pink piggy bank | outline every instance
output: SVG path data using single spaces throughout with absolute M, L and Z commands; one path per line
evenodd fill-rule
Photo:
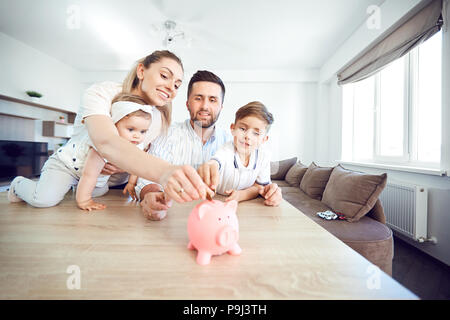
M 194 250 L 195 248 L 198 252 L 196 262 L 201 265 L 206 265 L 210 263 L 211 255 L 220 255 L 226 252 L 232 255 L 239 255 L 242 251 L 238 244 L 239 232 L 239 227 L 236 212 L 238 203 L 234 200 L 228 202 L 224 202 L 216 200 L 205 201 L 197 205 L 192 211 L 188 219 L 188 232 L 189 240 L 188 249 Z

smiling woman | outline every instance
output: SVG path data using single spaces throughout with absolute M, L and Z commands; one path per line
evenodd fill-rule
M 110 120 L 109 109 L 112 97 L 110 92 L 105 93 L 104 87 L 98 85 L 87 90 L 85 100 L 78 115 L 79 120 L 84 119 L 92 142 L 102 156 L 115 165 L 111 167 L 112 171 L 107 173 L 117 173 L 122 171 L 154 181 L 159 182 L 164 188 L 168 196 L 178 202 L 184 202 L 178 191 L 182 189 L 193 199 L 206 198 L 206 187 L 194 169 L 189 166 L 174 166 L 134 148 L 129 144 L 125 143 L 119 138 L 115 129 Z M 170 104 L 177 94 L 178 89 L 181 84 L 184 70 L 180 59 L 170 51 L 156 51 L 143 59 L 139 60 L 135 68 L 133 68 L 123 83 L 122 91 L 132 93 L 142 97 L 150 104 L 163 109 L 162 112 L 166 119 L 170 119 L 171 108 Z
M 157 124 L 163 122 L 166 128 L 170 123 L 171 103 L 177 94 L 178 89 L 181 84 L 183 75 L 183 69 L 181 61 L 178 57 L 169 51 L 156 51 L 139 61 L 124 81 L 123 86 L 110 82 L 96 84 L 87 89 L 84 96 L 83 102 L 77 114 L 74 126 L 74 133 L 70 141 L 63 148 L 79 148 L 73 141 L 85 141 L 86 148 L 95 149 L 100 156 L 102 174 L 107 175 L 124 172 L 160 183 L 164 188 L 168 196 L 178 202 L 186 201 L 179 196 L 179 190 L 184 190 L 191 200 L 206 199 L 206 187 L 193 167 L 187 166 L 175 166 L 148 154 L 137 148 L 134 144 L 120 136 L 111 115 L 111 107 L 113 99 L 117 94 L 132 94 L 147 104 L 158 108 L 161 113 L 153 113 L 152 124 L 145 137 L 139 135 L 139 140 L 143 140 L 144 145 L 148 145 L 161 131 L 162 126 Z M 40 182 L 36 182 L 18 176 L 11 184 L 9 195 L 10 201 L 14 202 L 24 200 L 37 207 L 45 207 L 57 205 L 63 198 L 66 192 L 81 181 L 76 173 L 67 171 L 63 162 L 59 161 L 60 149 L 48 161 L 42 171 Z M 86 165 L 83 169 L 77 166 L 74 170 L 85 173 L 91 169 Z M 49 188 L 49 182 L 56 185 Z M 73 157 L 73 162 L 80 160 Z M 106 166 L 102 158 L 107 160 Z M 130 141 L 135 138 L 130 136 Z M 125 180 L 129 178 L 127 174 Z
M 160 110 L 167 121 L 165 121 L 165 130 L 171 122 L 171 102 L 176 95 L 178 89 L 182 82 L 182 78 L 183 68 L 181 60 L 175 55 L 169 51 L 156 51 L 152 54 L 139 60 L 134 68 L 130 71 L 123 84 L 122 91 L 132 93 L 141 96 L 147 100 L 153 105 L 160 106 Z M 150 65 L 163 59 L 166 64 L 158 64 L 159 70 L 150 69 Z M 178 71 L 181 66 L 181 77 L 173 74 Z M 167 82 L 173 80 L 173 84 L 167 85 Z

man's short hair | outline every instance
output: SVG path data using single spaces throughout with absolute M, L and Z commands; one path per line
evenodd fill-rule
M 221 88 L 222 92 L 222 102 L 223 104 L 225 93 L 225 87 L 222 81 L 218 76 L 213 73 L 209 71 L 203 70 L 198 70 L 192 77 L 189 82 L 188 87 L 187 97 L 189 98 L 189 97 L 191 93 L 193 84 L 196 82 L 205 81 L 214 83 L 218 84 Z
M 240 120 L 249 116 L 253 116 L 258 118 L 267 123 L 267 126 L 266 131 L 268 131 L 274 120 L 272 113 L 270 113 L 264 104 L 258 101 L 254 101 L 245 105 L 238 110 L 235 115 L 235 123 Z

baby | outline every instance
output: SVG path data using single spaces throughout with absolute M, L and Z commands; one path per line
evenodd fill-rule
M 58 204 L 71 187 L 77 185 L 76 196 L 76 201 L 79 208 L 85 210 L 100 210 L 107 207 L 103 204 L 93 201 L 93 197 L 104 195 L 108 190 L 107 182 L 110 176 L 100 174 L 106 162 L 95 149 L 88 135 L 87 130 L 82 134 L 78 134 L 71 139 L 48 159 L 44 165 L 39 181 L 35 181 L 19 176 L 12 181 L 8 195 L 9 202 L 25 201 L 34 207 L 50 207 Z M 147 105 L 144 99 L 136 95 L 121 93 L 112 100 L 111 115 L 119 135 L 126 140 L 143 149 L 142 144 L 151 125 L 161 125 L 161 112 L 155 107 Z M 137 178 L 130 176 L 130 184 Z
M 215 170 L 219 170 L 219 183 L 216 190 L 218 194 L 228 195 L 227 201 L 233 200 L 242 201 L 255 198 L 260 194 L 266 198 L 265 204 L 274 206 L 278 205 L 281 200 L 281 191 L 276 184 L 272 184 L 270 178 L 270 154 L 266 148 L 263 148 L 263 144 L 268 140 L 268 132 L 273 121 L 273 116 L 262 103 L 257 102 L 251 102 L 241 108 L 236 112 L 235 121 L 230 127 L 233 138 L 233 142 L 229 142 L 223 145 L 210 160 L 206 164 Z M 199 173 L 203 177 L 203 169 L 199 168 Z M 280 196 L 272 197 L 276 191 Z

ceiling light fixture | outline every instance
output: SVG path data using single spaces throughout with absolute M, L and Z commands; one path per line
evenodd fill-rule
M 163 46 L 168 47 L 174 43 L 178 39 L 184 39 L 185 37 L 184 32 L 176 30 L 176 22 L 175 22 L 171 20 L 166 20 L 163 24 L 164 29 L 166 33 L 165 37 L 163 40 Z

